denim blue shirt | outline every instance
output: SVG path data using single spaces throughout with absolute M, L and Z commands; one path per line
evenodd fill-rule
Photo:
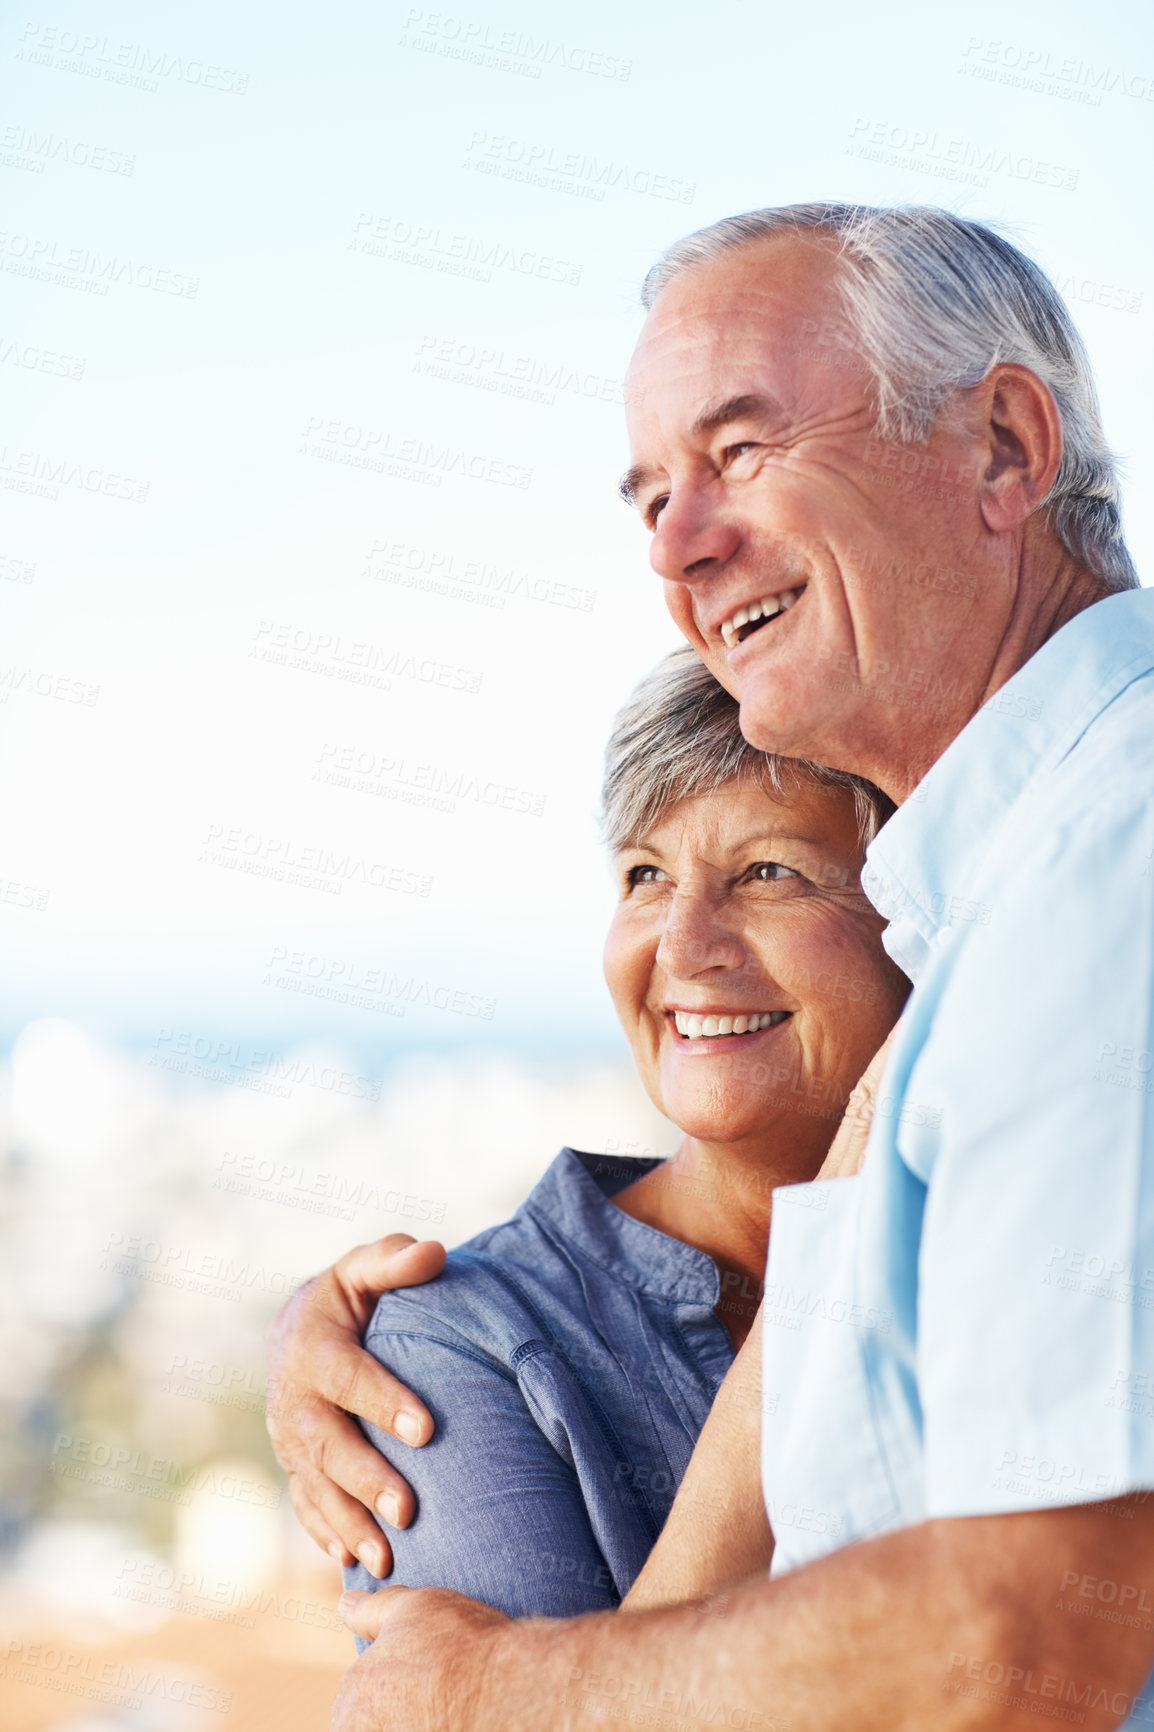
M 415 1488 L 420 1511 L 408 1531 L 387 1530 L 395 1557 L 394 1583 L 455 1588 L 515 1616 L 567 1616 L 615 1606 L 630 1587 L 655 1542 L 733 1351 L 727 1332 L 715 1313 L 721 1279 L 711 1257 L 624 1214 L 609 1197 L 658 1163 L 584 1154 L 564 1149 L 512 1219 L 451 1252 L 444 1275 L 432 1284 L 383 1295 L 365 1338 L 366 1348 L 425 1401 L 437 1425 L 429 1445 L 411 1450 L 369 1426 L 368 1436 Z M 346 1572 L 346 1585 L 375 1588 L 375 1579 L 360 1567 Z
M 1067 623 L 973 718 L 870 847 L 864 886 L 889 923 L 885 948 L 915 982 L 883 1080 L 863 1171 L 855 1178 L 776 1191 L 768 1267 L 765 1354 L 764 1476 L 768 1503 L 795 1512 L 776 1528 L 775 1575 L 851 1541 L 928 1518 L 991 1514 L 1102 1500 L 1154 1486 L 1154 593 L 1139 590 L 1102 600 Z M 1146 1701 L 1117 1708 L 1150 1725 Z

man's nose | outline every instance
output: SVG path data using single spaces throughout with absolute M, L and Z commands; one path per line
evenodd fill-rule
M 658 518 L 650 550 L 651 565 L 658 575 L 670 582 L 691 584 L 723 566 L 734 556 L 741 544 L 741 532 L 730 512 L 725 511 L 711 487 L 685 487 L 673 489 Z
M 679 890 L 671 900 L 656 958 L 668 976 L 684 980 L 693 979 L 712 970 L 739 970 L 748 958 L 742 939 L 722 920 L 720 908 L 703 896 Z

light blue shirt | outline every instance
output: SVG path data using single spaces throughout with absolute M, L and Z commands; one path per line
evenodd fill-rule
M 883 942 L 915 984 L 883 1080 L 863 1171 L 855 1178 L 776 1191 L 767 1276 L 763 1469 L 780 1573 L 853 1541 L 927 1519 L 1028 1510 L 1097 1501 L 1154 1485 L 1154 592 L 1136 590 L 1097 603 L 1062 628 L 969 723 L 870 847 L 863 885 L 889 925 Z M 1150 1609 L 1113 1608 L 1150 1626 Z M 1139 1703 L 1131 1723 L 1151 1724 Z

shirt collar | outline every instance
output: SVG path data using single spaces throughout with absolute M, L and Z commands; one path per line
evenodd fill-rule
M 877 909 L 890 923 L 882 939 L 890 957 L 916 981 L 937 935 L 959 919 L 981 918 L 967 903 L 983 857 L 1006 816 L 1033 779 L 1057 765 L 1106 706 L 1134 679 L 1154 668 L 1154 590 L 1135 590 L 1113 595 L 1089 607 L 1063 626 L 971 719 L 869 846 L 861 884 Z
M 581 1250 L 589 1260 L 627 1286 L 671 1301 L 699 1306 L 711 1313 L 720 1296 L 720 1278 L 716 1264 L 707 1254 L 632 1217 L 611 1202 L 611 1196 L 661 1163 L 659 1159 L 590 1154 L 563 1148 L 521 1207 L 547 1228 Z

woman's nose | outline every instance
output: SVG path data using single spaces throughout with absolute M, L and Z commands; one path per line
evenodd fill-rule
M 740 530 L 730 514 L 723 510 L 715 488 L 686 484 L 673 489 L 657 520 L 650 551 L 650 562 L 656 573 L 667 581 L 691 584 L 726 564 L 741 546 Z
M 704 897 L 679 891 L 671 899 L 657 954 L 657 960 L 668 975 L 682 979 L 693 979 L 712 970 L 741 970 L 748 956 L 744 942 L 724 921 L 719 907 Z

